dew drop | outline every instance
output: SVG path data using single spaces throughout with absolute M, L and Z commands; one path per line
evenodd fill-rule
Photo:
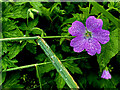
M 63 69 L 58 70 L 61 72 L 62 70 Z
M 107 43 L 107 41 L 104 41 L 104 43 Z
M 67 78 L 64 79 L 67 80 Z
M 97 48 L 94 49 L 97 50 Z
M 55 56 L 51 56 L 52 60 L 54 57 Z
M 94 49 L 94 47 L 90 47 L 93 49 Z

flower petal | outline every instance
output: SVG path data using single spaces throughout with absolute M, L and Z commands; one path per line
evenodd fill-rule
M 102 74 L 101 78 L 107 79 L 111 79 L 111 73 L 110 75 L 109 71 L 104 70 Z
M 70 43 L 70 46 L 75 47 L 72 49 L 76 52 L 82 52 L 84 49 L 84 47 L 86 40 L 83 36 L 78 36 L 74 38 L 73 38 Z
M 92 34 L 93 37 L 102 44 L 106 44 L 110 39 L 109 37 L 110 33 L 109 31 L 101 29 L 97 29 L 93 31 Z
M 76 36 L 81 35 L 86 32 L 84 31 L 86 30 L 85 27 L 82 22 L 76 21 L 72 23 L 72 25 L 68 30 L 68 31 L 72 36 Z
M 86 24 L 87 30 L 92 31 L 96 29 L 102 29 L 103 22 L 102 19 L 97 19 L 93 16 L 89 16 L 86 21 Z
M 92 56 L 96 54 L 96 51 L 99 55 L 101 52 L 101 46 L 99 42 L 95 39 L 93 38 L 91 38 L 87 40 L 85 44 L 85 48 L 88 53 L 88 54 Z

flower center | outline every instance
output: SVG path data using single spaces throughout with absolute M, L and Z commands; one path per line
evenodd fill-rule
M 85 37 L 88 38 L 92 37 L 92 33 L 87 30 L 86 29 Z

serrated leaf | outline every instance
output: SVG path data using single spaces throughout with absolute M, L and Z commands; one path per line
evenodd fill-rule
M 2 72 L 2 84 L 5 80 L 6 76 L 6 72 Z M 1 85 L 1 84 L 0 83 L 0 85 Z
M 7 20 L 4 18 L 3 17 L 3 21 L 2 24 L 3 22 L 2 27 L 2 31 L 5 32 L 13 30 L 17 28 L 18 28 L 16 24 L 17 23 L 19 22 L 17 21 L 16 21 L 8 19 Z
M 26 44 L 26 42 L 24 42 L 20 45 L 21 44 L 13 44 L 13 46 L 11 47 L 9 47 L 8 52 L 9 50 L 8 57 L 9 55 L 9 59 L 11 59 L 15 57 L 16 57 L 17 54 L 21 51 L 22 51 L 22 50 Z
M 2 69 L 5 70 L 8 68 L 13 67 L 18 67 L 14 64 L 17 62 L 18 61 L 14 60 L 15 59 L 11 60 L 6 56 L 8 55 L 5 55 L 2 59 Z M 15 61 L 16 61 L 15 63 L 14 61 Z
M 90 15 L 97 15 L 101 12 L 98 10 L 93 6 L 91 10 Z
M 46 71 L 46 73 L 50 71 L 55 69 L 55 67 L 51 64 L 48 64 L 40 66 L 41 72 L 41 73 L 45 73 Z
M 111 58 L 115 56 L 118 52 L 118 29 L 116 29 L 110 33 L 110 40 L 107 44 L 103 45 L 102 44 L 101 54 L 97 55 L 97 60 L 100 67 L 100 70 L 102 70 L 102 68 L 103 68 L 109 63 Z M 105 66 L 102 66 L 103 65 Z
M 65 84 L 65 83 L 64 79 L 59 75 L 61 74 L 56 74 L 55 83 L 56 81 L 57 87 L 58 88 L 63 88 Z
M 42 15 L 41 7 L 44 6 L 40 3 L 42 2 L 30 2 L 30 3 L 33 7 L 35 9 L 39 11 L 40 15 Z
M 23 36 L 23 32 L 18 29 L 10 31 L 3 31 L 3 35 L 5 38 L 16 37 L 22 37 Z
M 18 27 L 22 30 L 28 30 L 28 28 L 24 22 L 21 24 L 22 25 Z
M 35 20 L 29 21 L 28 26 L 29 29 L 31 29 L 37 25 L 39 21 L 38 22 L 39 18 L 38 16 L 37 18 L 33 19 Z
M 72 23 L 76 20 L 76 17 L 71 18 L 67 19 L 66 19 L 61 26 L 62 27 L 67 24 Z
M 16 2 L 13 4 L 17 5 L 21 5 L 27 3 L 25 2 Z
M 62 50 L 65 52 L 70 52 L 70 47 L 66 45 L 68 44 L 64 43 L 62 45 Z
M 10 76 L 9 77 L 6 81 L 7 82 L 4 82 L 2 86 L 3 90 L 5 88 L 17 88 L 15 89 L 19 88 L 21 88 L 25 87 L 21 84 L 19 84 L 20 80 L 17 80 L 20 78 L 20 74 L 18 73 L 14 74 L 13 74 Z
M 38 55 L 34 58 L 40 61 L 42 61 L 46 59 L 46 55 L 43 53 L 42 53 Z
M 83 8 L 79 5 L 78 4 L 79 9 L 83 12 L 84 17 L 87 18 L 89 15 L 89 7 Z
M 76 66 L 78 65 L 76 64 L 70 64 L 66 62 L 62 63 L 64 64 L 66 68 L 67 68 L 74 74 L 75 73 L 82 74 L 82 72 L 80 68 Z
M 36 49 L 37 49 L 35 44 L 29 43 L 27 43 L 26 48 L 27 50 L 34 54 L 36 54 L 37 53 Z
M 14 18 L 12 19 L 20 18 L 24 18 L 25 19 L 27 15 L 27 12 L 26 14 L 28 7 L 23 6 L 25 5 L 21 6 L 23 5 L 20 6 L 16 5 L 11 5 L 10 2 L 7 6 L 6 4 L 5 10 L 1 13 L 5 16 L 3 17 L 10 18 Z

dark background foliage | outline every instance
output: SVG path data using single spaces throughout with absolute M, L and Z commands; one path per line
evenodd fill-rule
M 70 45 L 70 38 L 53 39 L 45 39 L 45 40 L 59 59 L 61 60 L 68 59 L 78 58 L 80 59 L 67 61 L 63 62 L 63 64 L 68 70 L 80 87 L 84 89 L 87 88 L 115 88 L 120 89 L 120 59 L 119 61 L 120 56 L 118 48 L 118 37 L 114 37 L 118 34 L 117 28 L 114 23 L 110 21 L 108 17 L 107 17 L 100 11 L 95 8 L 91 3 L 87 2 L 55 2 L 57 3 L 51 2 L 2 2 L 2 37 L 5 38 L 19 37 L 34 36 L 38 36 L 36 35 L 43 36 L 66 36 L 71 35 L 68 33 L 68 29 L 75 20 L 81 21 L 85 24 L 86 19 L 90 16 L 94 15 L 94 16 L 102 19 L 104 24 L 103 29 L 111 31 L 111 41 L 106 44 L 107 45 L 102 45 L 102 51 L 100 55 L 90 56 L 84 51 L 80 53 L 75 53 Z M 49 62 L 48 57 L 44 53 L 42 49 L 37 45 L 36 40 L 27 40 L 23 41 L 15 41 L 3 42 L 2 45 L 3 50 L 2 51 L 2 69 L 5 70 L 10 68 L 39 63 Z M 36 88 L 39 89 L 39 82 L 36 76 L 36 70 L 35 67 L 13 71 L 7 72 L 3 72 L 3 88 L 17 88 L 32 89 Z M 52 64 L 45 64 L 40 66 L 39 65 L 41 80 L 42 88 L 51 88 L 49 89 L 58 88 L 64 88 L 68 89 L 69 88 L 65 82 L 62 78 L 57 72 L 55 68 Z M 106 11 L 111 13 L 114 17 L 119 18 L 119 2 L 102 2 L 98 4 L 100 4 Z M 102 70 L 106 67 L 107 65 L 109 69 L 113 79 L 109 80 L 101 79 Z M 36 9 L 40 13 L 32 12 L 33 16 L 29 14 L 28 19 L 28 25 L 27 22 L 27 12 L 29 8 Z M 33 28 L 40 28 L 38 30 Z

